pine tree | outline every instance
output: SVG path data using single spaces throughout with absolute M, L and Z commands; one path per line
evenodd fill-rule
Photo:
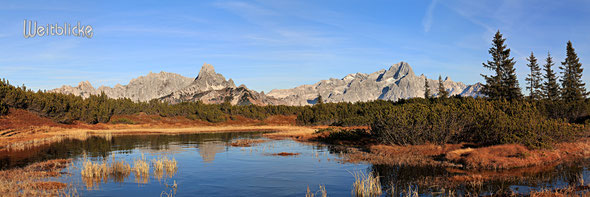
M 581 68 L 582 64 L 580 63 L 574 48 L 573 47 L 571 41 L 568 41 L 566 49 L 566 58 L 564 62 L 561 62 L 563 66 L 559 68 L 562 69 L 562 79 L 560 80 L 562 84 L 562 98 L 567 101 L 577 101 L 586 98 L 587 93 L 585 87 L 585 83 L 582 82 L 582 76 L 583 68 Z
M 543 91 L 543 95 L 545 99 L 551 100 L 555 100 L 559 99 L 559 87 L 557 83 L 557 79 L 555 74 L 551 67 L 555 64 L 554 63 L 550 54 L 549 52 L 548 55 L 546 59 L 546 63 L 544 66 L 545 75 L 542 77 L 544 77 L 546 81 L 544 82 L 542 87 Z
M 486 81 L 486 84 L 483 84 L 482 93 L 493 99 L 520 99 L 522 96 L 516 75 L 514 66 L 515 62 L 513 58 L 510 58 L 510 49 L 504 44 L 505 40 L 500 32 L 497 31 L 492 42 L 492 46 L 488 51 L 492 56 L 492 61 L 488 60 L 487 63 L 483 63 L 484 68 L 487 68 L 495 72 L 495 75 L 487 76 L 489 75 L 482 75 Z
M 425 87 L 424 85 L 425 89 L 424 98 L 428 99 L 429 98 L 431 93 L 430 92 L 430 87 L 428 81 L 428 80 L 425 76 Z
M 541 89 L 541 69 L 537 63 L 537 60 L 532 51 L 531 54 L 526 60 L 530 63 L 526 65 L 530 68 L 531 73 L 529 74 L 525 80 L 527 81 L 527 85 L 526 89 L 530 91 L 529 94 L 529 98 L 533 100 L 537 100 L 541 98 L 542 93 L 540 89 Z
M 439 74 L 438 85 L 438 92 L 439 92 L 438 94 L 440 98 L 447 98 L 449 96 L 449 92 L 447 91 L 446 90 L 443 83 L 441 76 Z

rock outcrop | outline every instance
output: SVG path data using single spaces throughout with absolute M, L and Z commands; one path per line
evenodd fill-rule
M 109 98 L 129 98 L 135 101 L 148 101 L 152 99 L 159 99 L 168 103 L 193 102 L 201 101 L 208 104 L 216 104 L 228 102 L 234 105 L 311 105 L 317 102 L 318 95 L 322 96 L 324 102 L 348 102 L 369 101 L 378 99 L 395 101 L 403 98 L 424 97 L 424 82 L 426 78 L 424 75 L 416 76 L 409 64 L 401 62 L 392 66 L 388 70 L 383 69 L 370 74 L 360 73 L 346 75 L 344 78 L 323 80 L 312 85 L 304 85 L 291 89 L 273 90 L 267 94 L 248 89 L 245 85 L 236 86 L 232 79 L 227 80 L 224 76 L 216 72 L 212 65 L 204 63 L 198 75 L 194 80 L 177 74 L 163 72 L 150 74 L 133 79 L 126 85 L 117 84 L 114 88 L 102 86 L 96 89 L 87 81 L 81 82 L 76 87 L 66 86 L 49 91 L 86 97 L 104 92 Z M 444 87 L 451 95 L 472 96 L 477 98 L 482 84 L 466 85 L 460 82 L 453 82 L 448 76 L 443 82 Z M 437 96 L 438 80 L 427 79 L 431 88 L 432 96 Z
M 78 83 L 80 84 L 75 87 L 65 85 L 59 88 L 48 91 L 51 92 L 56 92 L 66 94 L 71 94 L 87 98 L 91 95 L 97 95 L 103 92 L 110 98 L 128 98 L 134 101 L 147 101 L 167 95 L 175 91 L 185 87 L 193 81 L 191 78 L 185 77 L 178 74 L 165 72 L 155 73 L 150 72 L 148 75 L 139 77 L 131 80 L 128 85 L 122 85 L 118 84 L 113 87 L 100 86 L 97 90 L 87 81 Z
M 160 98 L 162 100 L 173 104 L 181 102 L 192 102 L 201 101 L 208 104 L 217 104 L 225 102 L 228 102 L 234 105 L 246 105 L 253 104 L 257 105 L 276 104 L 284 104 L 280 100 L 273 98 L 267 98 L 264 94 L 248 89 L 244 84 L 239 87 L 236 87 L 232 79 L 227 80 L 220 74 L 215 72 L 214 68 L 209 64 L 204 64 L 201 69 L 196 79 L 186 87 Z
M 368 101 L 380 99 L 385 100 L 396 100 L 424 96 L 424 86 L 425 76 L 416 76 L 409 64 L 404 62 L 401 62 L 392 66 L 387 70 L 383 69 L 373 73 L 369 74 L 362 73 L 350 74 L 341 79 L 335 79 L 323 80 L 312 85 L 304 85 L 291 89 L 283 89 L 270 91 L 267 96 L 283 100 L 288 105 L 310 105 L 317 102 L 318 95 L 322 96 L 324 102 L 349 102 Z M 477 96 L 481 85 L 466 85 L 460 82 L 454 82 L 447 77 L 443 82 L 444 87 L 451 95 L 472 96 Z M 438 87 L 438 80 L 428 79 L 433 96 L 436 96 Z

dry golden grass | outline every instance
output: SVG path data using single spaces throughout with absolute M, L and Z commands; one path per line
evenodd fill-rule
M 590 157 L 590 138 L 583 138 L 573 142 L 565 142 L 556 144 L 553 149 L 536 149 L 532 150 L 517 144 L 507 144 L 476 148 L 462 148 L 466 144 L 458 144 L 436 145 L 431 144 L 406 146 L 382 145 L 368 145 L 368 152 L 359 150 L 355 148 L 346 147 L 348 154 L 344 155 L 344 161 L 349 162 L 361 162 L 365 161 L 374 164 L 406 165 L 427 166 L 439 166 L 477 170 L 500 170 L 551 165 Z
M 113 177 L 114 181 L 117 182 L 123 182 L 125 178 L 129 176 L 131 172 L 131 168 L 129 164 L 128 164 L 124 161 L 119 161 L 113 160 L 113 162 L 111 162 L 110 170 L 110 176 Z
M 559 163 L 581 158 L 585 158 L 590 157 L 590 138 L 585 138 L 574 142 L 569 142 L 559 143 L 555 145 L 555 148 L 551 149 L 531 150 L 521 145 L 515 144 L 509 144 L 470 149 L 464 149 L 448 152 L 445 158 L 449 161 L 462 164 L 467 168 L 472 169 L 490 169 L 494 170 L 499 169 L 507 169 L 546 165 L 554 163 Z
M 110 170 L 106 160 L 105 160 L 94 162 L 88 159 L 84 155 L 84 160 L 82 164 L 82 165 L 81 173 L 82 179 L 88 189 L 92 189 L 96 187 L 98 187 L 101 182 L 108 182 L 108 181 Z
M 176 173 L 178 168 L 177 167 L 177 162 L 174 158 L 170 159 L 166 158 L 168 157 L 162 157 L 164 158 L 154 159 L 152 161 L 152 165 L 154 169 L 154 174 L 158 180 L 162 179 L 165 171 L 165 174 L 168 179 L 169 178 L 173 177 Z
M 548 189 L 543 189 L 536 191 L 531 191 L 530 196 L 531 197 L 567 197 L 571 196 L 586 197 L 590 197 L 590 186 L 581 186 L 575 187 L 571 186 L 561 189 L 550 190 Z
M 149 180 L 149 171 L 150 167 L 148 163 L 143 154 L 142 155 L 140 159 L 135 159 L 133 165 L 132 171 L 134 172 L 135 176 L 135 181 L 138 183 L 147 183 Z
M 427 145 L 404 146 L 382 145 L 372 145 L 368 147 L 369 151 L 370 152 L 360 151 L 356 148 L 346 147 L 348 153 L 343 155 L 344 157 L 343 161 L 356 163 L 365 161 L 374 164 L 404 165 L 425 166 L 443 166 L 454 167 L 457 165 L 452 163 L 433 159 L 437 156 L 453 150 L 458 149 L 463 145 L 459 144 L 441 145 L 425 144 Z
M 327 192 L 324 185 L 319 185 L 319 190 L 315 192 L 311 192 L 309 186 L 307 186 L 306 195 L 306 197 L 315 197 L 316 195 L 323 197 L 327 197 Z M 318 194 L 319 192 L 319 195 Z
M 46 180 L 50 177 L 55 177 L 61 175 L 60 171 L 68 165 L 72 160 L 58 159 L 57 160 L 53 160 L 32 164 L 27 167 L 0 171 L 0 194 L 3 196 L 77 196 L 77 191 L 68 184 L 50 181 Z
M 355 179 L 355 182 L 353 183 L 352 196 L 361 197 L 374 197 L 381 196 L 382 192 L 381 184 L 378 176 L 374 175 L 372 172 L 368 174 L 366 174 L 362 172 L 354 172 L 353 175 Z

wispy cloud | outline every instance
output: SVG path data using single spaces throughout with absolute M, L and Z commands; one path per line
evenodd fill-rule
M 430 4 L 427 9 L 422 22 L 424 29 L 425 32 L 429 32 L 431 28 L 433 20 L 433 14 L 438 0 L 432 0 Z

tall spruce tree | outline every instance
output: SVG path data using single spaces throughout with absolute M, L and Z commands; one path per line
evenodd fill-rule
M 430 92 L 430 87 L 428 81 L 428 80 L 425 76 L 425 84 L 424 88 L 425 88 L 424 98 L 428 99 L 429 98 L 431 93 Z
M 488 51 L 492 56 L 492 60 L 488 60 L 487 63 L 483 63 L 484 68 L 494 71 L 495 75 L 487 76 L 489 75 L 482 75 L 487 83 L 482 86 L 482 93 L 493 99 L 518 99 L 522 97 L 522 95 L 515 72 L 514 64 L 515 65 L 514 58 L 510 58 L 510 49 L 504 44 L 505 40 L 500 32 L 497 31 L 492 42 L 492 46 Z
M 530 68 L 530 73 L 525 80 L 527 81 L 527 85 L 526 89 L 529 90 L 529 98 L 533 100 L 536 100 L 541 99 L 542 94 L 541 89 L 541 69 L 537 63 L 537 60 L 532 51 L 531 54 L 526 60 L 530 62 L 526 65 Z
M 582 76 L 583 68 L 581 68 L 582 65 L 579 61 L 579 59 L 572 45 L 571 41 L 568 41 L 566 49 L 566 58 L 564 62 L 561 62 L 563 66 L 559 68 L 562 70 L 562 77 L 560 80 L 562 84 L 562 98 L 567 101 L 577 101 L 586 98 L 587 93 L 585 87 L 585 83 L 582 82 Z
M 440 98 L 447 98 L 449 96 L 449 92 L 447 91 L 446 90 L 443 83 L 441 76 L 439 74 L 438 85 L 438 94 Z
M 551 56 L 549 52 L 548 53 L 546 60 L 546 64 L 544 65 L 544 69 L 545 73 L 543 77 L 545 78 L 545 82 L 543 84 L 542 88 L 543 92 L 543 96 L 545 99 L 552 100 L 558 100 L 559 98 L 559 86 L 557 82 L 557 78 L 555 72 L 551 69 L 554 64 L 554 63 Z

